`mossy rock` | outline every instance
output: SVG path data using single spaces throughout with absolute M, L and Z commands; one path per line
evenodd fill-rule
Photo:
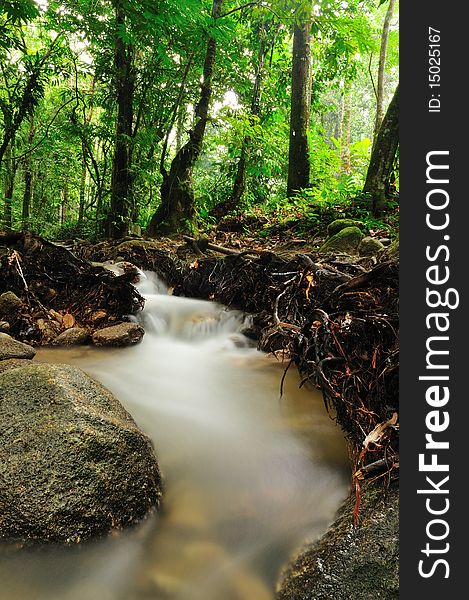
M 330 223 L 327 228 L 328 233 L 328 237 L 331 238 L 342 230 L 349 227 L 356 227 L 363 231 L 364 227 L 363 222 L 357 220 L 342 218 L 344 219 L 337 219 Z
M 20 298 L 16 294 L 11 291 L 6 291 L 0 295 L 0 316 L 5 318 L 12 317 L 22 310 L 24 309 L 24 304 Z
M 390 260 L 394 262 L 398 262 L 400 257 L 399 237 L 398 237 L 392 241 L 390 245 L 386 248 L 386 259 Z
M 307 547 L 288 565 L 283 574 L 277 600 L 368 600 L 372 598 L 383 600 L 397 600 L 399 596 L 399 494 L 397 488 L 385 491 L 381 483 L 362 487 L 359 526 L 353 527 L 353 514 L 355 502 L 355 494 L 350 496 L 339 511 L 338 517 L 325 534 L 319 541 Z
M 159 507 L 162 490 L 160 472 L 150 439 L 140 431 L 130 415 L 109 391 L 78 368 L 66 365 L 32 364 L 24 367 L 13 368 L 0 374 L 0 433 L 2 441 L 0 449 L 0 540 L 34 542 L 74 543 L 132 525 L 142 519 L 154 508 Z
M 364 257 L 377 256 L 382 253 L 385 249 L 385 247 L 380 241 L 369 236 L 365 236 L 362 240 L 358 248 L 358 252 L 360 256 Z
M 321 254 L 332 254 L 343 253 L 351 255 L 356 255 L 358 252 L 358 248 L 364 236 L 361 230 L 357 227 L 353 226 L 354 227 L 347 227 L 341 230 L 332 237 L 327 240 L 320 248 L 318 252 Z

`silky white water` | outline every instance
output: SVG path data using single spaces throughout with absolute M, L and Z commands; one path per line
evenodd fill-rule
M 292 367 L 286 379 L 283 397 L 279 398 L 280 384 L 285 366 L 254 349 L 241 332 L 244 315 L 224 310 L 213 303 L 171 296 L 151 273 L 138 286 L 147 299 L 144 311 L 136 317 L 147 330 L 142 343 L 132 348 L 107 350 L 85 348 L 41 350 L 35 360 L 76 364 L 111 389 L 153 441 L 166 484 L 163 512 L 131 531 L 74 549 L 3 551 L 0 562 L 1 600 L 144 600 L 273 600 L 279 570 L 299 543 L 323 533 L 347 491 L 348 466 L 342 433 L 326 413 L 319 393 L 298 388 L 298 377 Z

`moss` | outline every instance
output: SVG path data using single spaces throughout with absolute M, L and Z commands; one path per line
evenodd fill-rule
M 354 255 L 357 254 L 358 247 L 364 235 L 359 228 L 354 226 L 352 227 L 347 227 L 341 230 L 323 244 L 318 251 L 321 254 L 329 254 L 342 253 Z
M 329 238 L 334 236 L 342 230 L 349 227 L 356 227 L 363 231 L 365 225 L 360 221 L 352 219 L 343 219 L 337 219 L 330 223 L 327 228 Z

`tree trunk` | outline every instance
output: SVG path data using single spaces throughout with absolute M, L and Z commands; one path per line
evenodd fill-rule
M 378 216 L 383 213 L 386 205 L 386 196 L 387 184 L 392 172 L 393 165 L 399 142 L 399 84 L 392 100 L 383 119 L 371 157 L 363 192 L 369 194 L 371 199 L 371 208 L 373 215 Z
M 22 204 L 22 229 L 24 230 L 28 229 L 29 225 L 30 214 L 32 194 L 32 181 L 33 177 L 32 166 L 31 153 L 29 153 L 23 158 L 24 178 L 24 188 Z M 28 147 L 32 148 L 35 132 L 34 116 L 31 116 L 30 123 L 30 127 L 28 137 Z
M 189 141 L 181 148 L 172 161 L 169 173 L 163 168 L 163 183 L 161 187 L 161 203 L 148 225 L 147 233 L 154 236 L 158 231 L 172 232 L 182 229 L 192 229 L 195 224 L 195 200 L 192 181 L 193 169 L 200 155 L 207 123 L 212 92 L 212 79 L 215 60 L 217 43 L 213 37 L 209 37 L 205 57 L 200 99 L 195 111 L 196 121 L 194 128 L 189 134 Z M 213 0 L 212 11 L 212 18 L 217 19 L 220 15 L 223 0 Z
M 24 189 L 22 205 L 22 229 L 26 231 L 29 227 L 30 212 L 32 195 L 32 175 L 31 164 L 29 163 L 26 167 L 24 173 Z
M 377 107 L 373 135 L 373 143 L 376 143 L 378 132 L 384 117 L 384 95 L 385 71 L 390 24 L 392 19 L 395 5 L 395 0 L 389 0 L 388 10 L 385 17 L 381 39 L 381 43 L 376 92 Z
M 108 235 L 114 239 L 124 238 L 128 231 L 130 210 L 132 202 L 132 185 L 131 166 L 132 144 L 133 110 L 134 83 L 133 62 L 133 47 L 123 40 L 117 30 L 116 34 L 114 63 L 116 82 L 117 112 L 116 133 L 111 184 L 111 191 L 110 212 L 108 220 Z M 123 0 L 115 0 L 116 26 L 121 28 L 125 27 L 126 19 Z
M 5 230 L 12 230 L 12 207 L 14 186 L 15 174 L 16 176 L 17 163 L 13 160 L 12 151 L 12 146 L 14 141 L 13 138 L 4 155 L 5 160 L 4 171 L 4 216 L 3 220 Z
M 344 105 L 343 120 L 341 144 L 342 158 L 342 169 L 345 174 L 349 175 L 351 171 L 351 156 L 350 152 L 351 138 L 351 91 L 344 92 Z
M 219 220 L 221 218 L 238 206 L 244 193 L 246 186 L 246 169 L 251 141 L 250 136 L 246 136 L 243 141 L 232 192 L 229 198 L 215 206 L 210 213 Z M 265 42 L 265 32 L 264 27 L 260 27 L 260 42 L 257 65 L 251 103 L 250 112 L 251 116 L 255 118 L 259 116 L 262 84 L 265 62 L 268 49 Z
M 287 196 L 291 197 L 297 194 L 301 189 L 310 187 L 310 161 L 308 141 L 308 132 L 310 120 L 311 88 L 311 45 L 312 41 L 311 30 L 312 21 L 309 17 L 306 22 L 300 25 L 296 24 L 294 29 L 292 77 L 291 106 L 290 133 Z

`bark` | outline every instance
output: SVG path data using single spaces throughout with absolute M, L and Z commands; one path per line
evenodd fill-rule
M 309 18 L 304 24 L 294 26 L 292 81 L 289 155 L 287 193 L 288 198 L 294 196 L 301 190 L 310 186 L 310 160 L 308 142 L 308 132 L 310 120 L 311 88 L 311 28 L 312 22 Z
M 10 145 L 6 152 L 4 188 L 4 226 L 5 230 L 12 230 L 12 208 L 14 184 L 17 166 L 16 162 L 12 159 L 12 150 Z
M 114 63 L 116 82 L 117 114 L 116 131 L 111 186 L 111 196 L 110 211 L 108 221 L 108 235 L 114 239 L 124 238 L 128 231 L 130 213 L 132 202 L 132 181 L 131 170 L 132 148 L 133 108 L 134 84 L 133 59 L 133 47 L 127 43 L 116 33 Z M 116 25 L 124 28 L 126 20 L 124 6 L 122 0 L 115 0 Z
M 86 183 L 87 167 L 85 162 L 83 159 L 81 178 L 80 177 L 79 198 L 79 204 L 78 223 L 77 221 L 78 228 L 82 228 L 81 227 L 83 223 L 85 207 L 86 191 Z
M 386 192 L 391 174 L 399 142 L 399 86 L 398 84 L 393 98 L 388 108 L 380 128 L 372 153 L 363 192 L 369 194 L 371 199 L 371 209 L 374 215 L 378 216 L 384 211 L 386 204 L 387 196 Z
M 374 143 L 376 143 L 378 132 L 384 117 L 384 95 L 385 71 L 389 33 L 391 21 L 393 16 L 395 5 L 395 0 L 389 0 L 388 10 L 385 17 L 381 39 L 380 54 L 378 72 L 378 77 L 376 89 L 377 108 L 374 127 L 373 138 Z
M 29 225 L 31 203 L 32 197 L 32 181 L 33 177 L 31 155 L 29 152 L 25 157 L 23 162 L 24 168 L 24 188 L 22 206 L 22 226 L 23 230 L 28 229 Z M 31 148 L 32 146 L 35 133 L 34 117 L 31 117 L 28 138 L 28 147 Z
M 148 225 L 147 234 L 153 236 L 162 231 L 168 232 L 193 228 L 195 220 L 195 200 L 192 181 L 193 169 L 200 155 L 209 113 L 209 108 L 212 95 L 212 79 L 216 55 L 217 43 L 213 37 L 209 37 L 206 52 L 203 70 L 200 99 L 195 111 L 196 121 L 194 128 L 189 134 L 189 141 L 181 148 L 172 161 L 169 173 L 163 168 L 163 183 L 161 187 L 161 203 Z M 212 15 L 213 19 L 217 19 L 220 15 L 223 0 L 213 0 Z
M 29 164 L 26 168 L 24 174 L 24 189 L 22 207 L 22 229 L 25 230 L 29 228 L 30 211 L 32 195 L 32 174 L 31 165 Z
M 351 157 L 350 153 L 351 135 L 351 95 L 348 91 L 344 97 L 344 102 L 343 123 L 341 144 L 342 150 L 342 166 L 343 172 L 349 175 L 351 171 Z
M 243 141 L 232 192 L 229 198 L 225 201 L 218 204 L 212 209 L 211 214 L 218 219 L 224 216 L 238 206 L 244 193 L 246 186 L 246 169 L 248 162 L 251 140 L 250 136 L 246 136 Z M 250 112 L 251 116 L 255 118 L 259 116 L 263 74 L 268 49 L 265 42 L 264 27 L 261 27 L 260 34 L 260 42 L 257 65 L 251 103 Z

